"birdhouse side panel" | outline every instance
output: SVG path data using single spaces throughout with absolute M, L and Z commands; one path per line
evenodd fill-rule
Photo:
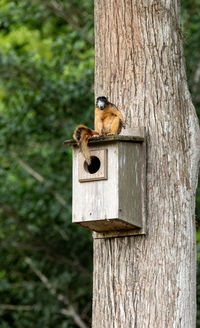
M 119 218 L 124 220 L 138 227 L 142 227 L 142 208 L 143 204 L 142 187 L 142 178 L 143 162 L 144 158 L 143 153 L 143 144 L 139 143 L 121 142 L 119 145 L 119 201 Z

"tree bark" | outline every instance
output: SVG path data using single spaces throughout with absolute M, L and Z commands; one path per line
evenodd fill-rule
M 198 123 L 187 85 L 183 52 L 180 19 L 180 1 L 174 0 L 161 1 L 157 0 L 95 0 L 96 63 L 95 82 L 95 96 L 107 96 L 124 114 L 128 127 L 145 126 L 147 130 L 147 216 L 148 231 L 147 235 L 108 239 L 94 239 L 93 311 L 93 328 L 134 328 L 164 328 L 194 328 L 196 311 L 195 290 L 195 219 L 194 210 L 200 143 L 200 135 Z

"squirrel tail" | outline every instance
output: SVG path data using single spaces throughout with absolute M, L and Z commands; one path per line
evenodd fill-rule
M 83 125 L 78 125 L 75 130 L 73 136 L 80 148 L 80 150 L 82 153 L 88 165 L 92 164 L 91 163 L 91 156 L 90 151 L 88 147 L 88 139 L 92 137 L 94 135 L 98 135 L 99 133 L 95 131 L 90 129 L 87 127 Z

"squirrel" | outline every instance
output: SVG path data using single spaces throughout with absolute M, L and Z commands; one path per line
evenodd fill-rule
M 118 134 L 122 131 L 120 130 L 125 127 L 125 122 L 123 117 L 121 113 L 116 106 L 108 101 L 106 97 L 103 96 L 96 99 L 95 114 L 95 126 L 97 131 L 91 129 L 84 125 L 78 125 L 74 131 L 73 136 L 74 139 L 77 143 L 88 165 L 92 164 L 91 163 L 91 157 L 90 152 L 88 146 L 88 139 L 95 135 L 107 135 Z
M 121 113 L 118 109 L 114 104 L 110 103 L 106 97 L 102 96 L 103 97 L 98 97 L 96 101 L 95 114 L 95 125 L 96 129 L 99 133 L 99 135 L 104 135 L 119 134 L 121 131 L 122 127 L 125 128 L 125 122 L 123 117 Z
M 84 125 L 78 125 L 75 129 L 73 135 L 74 140 L 75 140 L 80 148 L 80 150 L 82 153 L 88 165 L 92 164 L 91 163 L 91 157 L 90 152 L 88 146 L 88 139 L 92 137 L 94 135 L 99 135 L 99 133 L 91 129 Z

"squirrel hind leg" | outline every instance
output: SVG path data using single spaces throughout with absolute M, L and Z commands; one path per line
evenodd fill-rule
M 122 128 L 122 124 L 120 119 L 118 118 L 120 117 L 115 117 L 111 125 L 111 126 L 110 130 L 108 134 L 111 135 L 115 135 L 120 133 Z

